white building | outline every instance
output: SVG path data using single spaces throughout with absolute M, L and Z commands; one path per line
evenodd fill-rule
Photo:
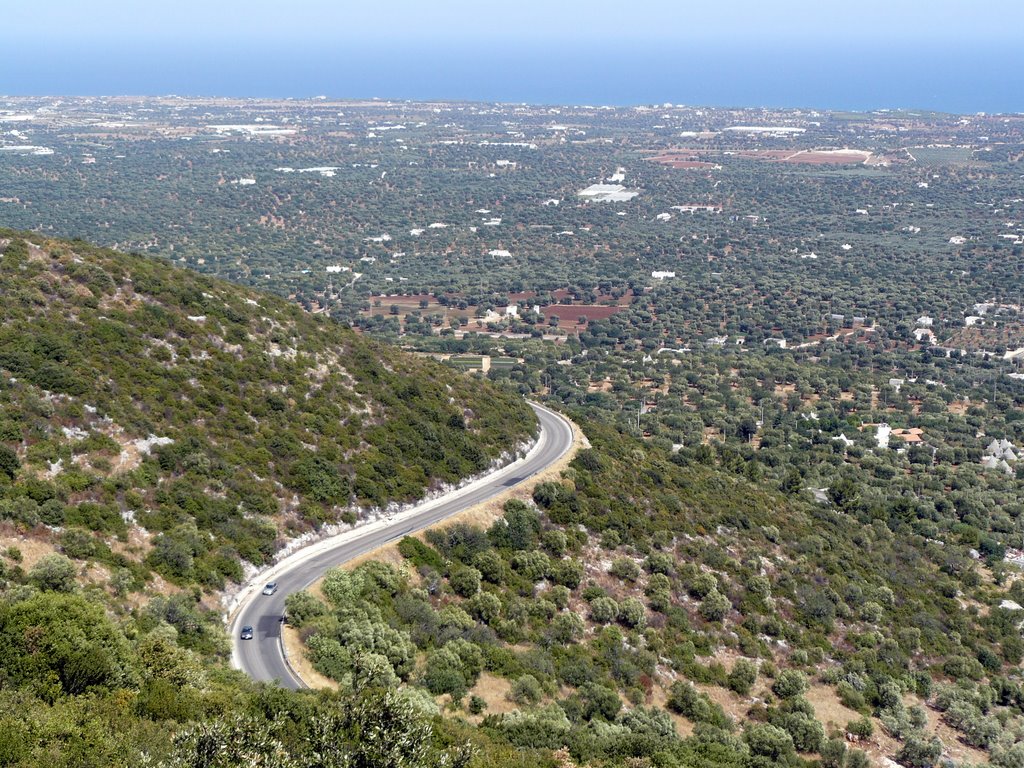
M 631 200 L 641 193 L 637 190 L 628 190 L 624 186 L 617 184 L 593 184 L 579 192 L 578 195 L 598 202 L 625 202 Z
M 720 213 L 722 209 L 721 205 L 705 204 L 684 204 L 686 205 L 672 206 L 672 209 L 684 213 L 688 213 L 692 214 L 696 212 Z

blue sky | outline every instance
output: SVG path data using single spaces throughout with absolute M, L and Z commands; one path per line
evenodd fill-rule
M 5 38 L 28 35 L 56 40 L 73 39 L 201 42 L 282 41 L 352 41 L 371 42 L 428 38 L 434 41 L 502 40 L 507 43 L 606 40 L 669 42 L 717 42 L 733 40 L 901 41 L 905 44 L 974 43 L 985 41 L 1006 44 L 1024 40 L 1024 4 L 1018 0 L 860 0 L 856 2 L 829 0 L 525 0 L 497 3 L 480 0 L 116 0 L 36 0 L 9 5 L 4 10 Z

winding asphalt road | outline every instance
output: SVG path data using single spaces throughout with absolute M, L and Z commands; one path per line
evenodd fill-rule
M 265 581 L 278 581 L 279 590 L 271 596 L 261 595 L 262 583 L 252 585 L 248 594 L 243 597 L 229 626 L 233 642 L 232 660 L 234 665 L 258 681 L 277 681 L 283 686 L 294 690 L 306 686 L 291 670 L 285 658 L 281 636 L 285 602 L 288 595 L 307 588 L 327 570 L 408 534 L 418 531 L 490 498 L 528 479 L 560 459 L 573 445 L 573 431 L 569 422 L 556 412 L 530 402 L 538 417 L 541 428 L 539 439 L 527 456 L 488 476 L 483 480 L 421 505 L 382 524 L 370 524 L 339 536 L 335 545 L 324 542 L 299 551 L 285 559 L 266 574 Z M 239 636 L 242 626 L 253 626 L 254 639 L 242 641 Z

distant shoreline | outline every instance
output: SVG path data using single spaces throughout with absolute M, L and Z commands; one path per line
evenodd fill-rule
M 667 103 L 719 107 L 756 107 L 863 111 L 906 108 L 961 114 L 987 113 L 1016 114 L 1024 112 L 1024 51 L 1019 48 L 937 47 L 925 49 L 859 46 L 725 46 L 598 49 L 580 44 L 557 47 L 432 47 L 424 43 L 401 47 L 314 47 L 307 49 L 254 45 L 236 49 L 206 46 L 175 48 L 165 45 L 107 48 L 100 58 L 74 44 L 42 58 L 14 40 L 5 53 L 10 61 L 32 63 L 0 70 L 0 93 L 12 96 L 129 94 L 256 98 L 310 98 L 324 93 L 333 98 L 520 103 L 554 106 L 602 105 L 624 107 Z

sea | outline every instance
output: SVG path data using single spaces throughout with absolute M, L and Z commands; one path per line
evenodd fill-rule
M 457 100 L 554 105 L 619 106 L 657 104 L 845 110 L 907 109 L 963 113 L 1024 113 L 1024 46 L 913 42 L 880 44 L 867 39 L 847 42 L 710 42 L 683 44 L 626 44 L 418 43 L 354 42 L 295 44 L 286 42 L 179 44 L 73 44 L 43 49 L 8 39 L 0 69 L 0 95 L 144 95 L 367 98 L 422 100 Z

